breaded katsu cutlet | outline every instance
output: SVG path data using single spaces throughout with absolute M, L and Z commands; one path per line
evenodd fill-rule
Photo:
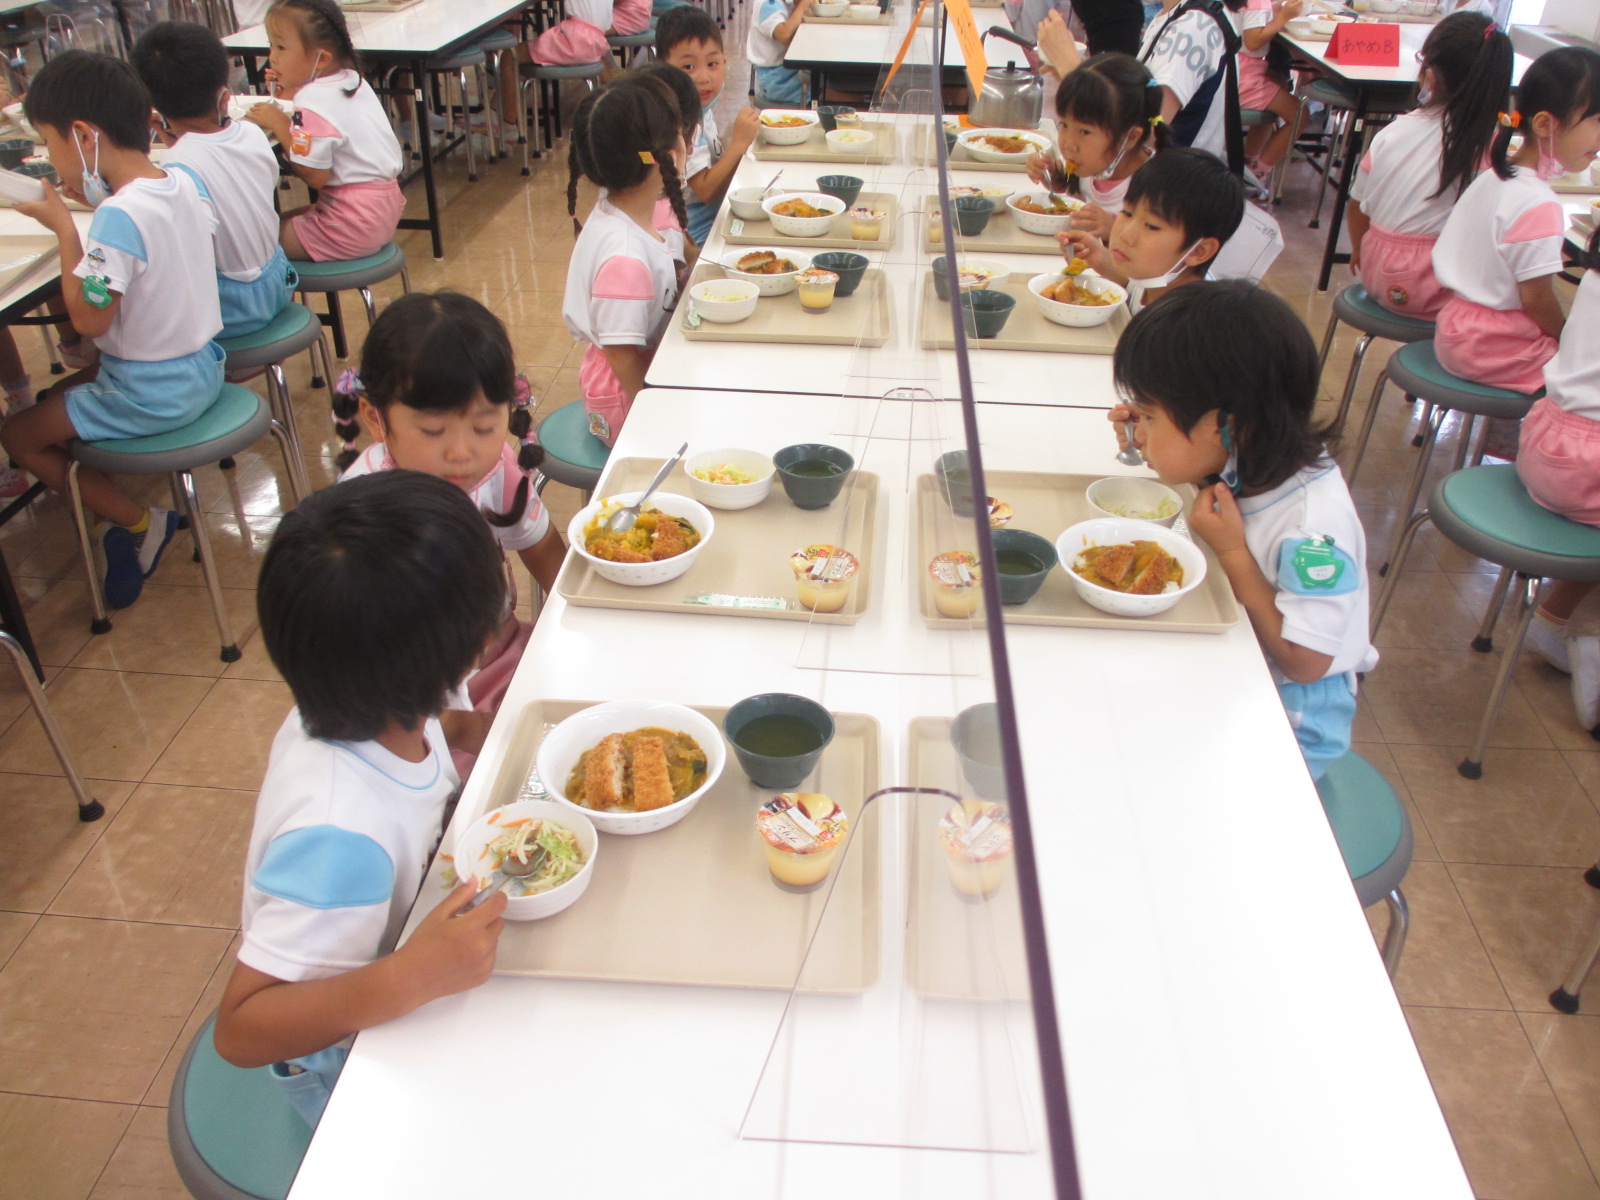
M 675 801 L 669 776 L 664 741 L 658 736 L 635 736 L 632 741 L 632 769 L 633 803 L 636 811 L 644 812 L 667 806 Z
M 624 803 L 627 768 L 627 758 L 623 734 L 609 734 L 587 754 L 584 764 L 584 796 L 588 806 L 601 811 L 612 809 Z

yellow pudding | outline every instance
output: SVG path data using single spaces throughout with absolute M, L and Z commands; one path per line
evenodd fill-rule
M 808 269 L 797 274 L 797 289 L 801 305 L 805 311 L 818 313 L 827 311 L 831 307 L 839 277 L 837 273 L 820 269 Z
M 862 119 L 858 111 L 842 111 L 836 114 L 836 126 L 850 128 L 861 127 Z
M 881 236 L 885 212 L 866 208 L 856 208 L 849 211 L 852 239 L 864 241 L 878 240 Z
M 936 609 L 943 616 L 957 619 L 971 617 L 981 605 L 981 572 L 976 554 L 965 551 L 952 551 L 937 555 L 930 561 L 929 570 L 933 583 L 933 595 Z
M 939 821 L 939 839 L 944 850 L 952 884 L 960 893 L 976 897 L 988 895 L 996 890 L 1004 880 L 1013 850 L 1013 840 L 1009 816 L 1003 804 L 986 801 L 966 801 L 961 805 L 950 809 Z
M 807 887 L 821 882 L 827 875 L 837 851 L 848 831 L 848 817 L 840 807 L 826 795 L 815 793 L 783 793 L 763 805 L 756 814 L 757 830 L 764 842 L 769 870 L 780 883 L 796 887 Z
M 791 557 L 791 565 L 796 577 L 798 597 L 802 607 L 818 613 L 831 613 L 840 611 L 848 601 L 859 569 L 859 561 L 851 552 L 826 544 L 814 544 L 796 552 Z
M 1014 515 L 1014 510 L 1010 504 L 997 500 L 993 497 L 987 497 L 990 528 L 1001 528 L 1010 522 Z

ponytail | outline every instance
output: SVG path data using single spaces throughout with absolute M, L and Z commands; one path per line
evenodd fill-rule
M 518 373 L 512 402 L 514 407 L 509 420 L 509 430 L 520 442 L 517 458 L 518 469 L 522 472 L 509 507 L 505 513 L 497 514 L 481 510 L 488 523 L 498 528 L 508 528 L 517 524 L 525 514 L 532 489 L 532 476 L 543 463 L 545 451 L 535 438 L 532 423 L 532 400 L 531 389 L 525 376 Z
M 360 455 L 354 443 L 361 433 L 359 418 L 359 399 L 364 393 L 358 372 L 351 368 L 346 368 L 339 377 L 333 388 L 331 403 L 333 424 L 341 446 L 334 462 L 340 474 L 351 466 Z
M 1531 123 L 1542 112 L 1558 118 L 1565 128 L 1600 112 L 1600 52 L 1583 47 L 1562 47 L 1540 56 L 1525 72 L 1518 88 L 1515 111 L 1499 114 L 1499 126 L 1490 151 L 1491 165 L 1500 179 L 1511 179 L 1513 172 L 1509 159 L 1509 149 L 1513 133 L 1523 127 L 1525 137 L 1535 137 Z
M 1510 92 L 1513 51 L 1510 39 L 1483 14 L 1460 12 L 1446 17 L 1429 33 L 1421 52 L 1423 70 L 1433 70 L 1437 87 L 1443 94 L 1443 146 L 1438 187 L 1430 199 L 1453 191 L 1458 198 L 1482 168 L 1496 131 L 1496 117 Z

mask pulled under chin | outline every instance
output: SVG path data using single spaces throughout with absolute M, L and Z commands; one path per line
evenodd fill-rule
M 1144 278 L 1130 278 L 1130 283 L 1135 284 L 1147 289 L 1162 288 L 1168 286 L 1188 268 L 1187 258 L 1198 248 L 1198 240 L 1182 252 L 1175 264 L 1165 273 L 1159 276 Z
M 82 171 L 81 189 L 84 201 L 91 209 L 96 208 L 112 195 L 112 190 L 98 170 L 99 132 L 95 131 L 95 161 L 92 169 L 84 158 L 81 142 L 77 145 Z

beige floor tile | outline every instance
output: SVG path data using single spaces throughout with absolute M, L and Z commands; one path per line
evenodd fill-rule
M 1387 742 L 1436 745 L 1454 744 L 1465 747 L 1474 738 L 1492 687 L 1496 666 L 1495 657 L 1476 654 L 1464 645 L 1457 652 L 1394 647 L 1383 652 L 1379 666 L 1367 676 L 1362 690 Z M 1500 713 L 1491 729 L 1488 746 L 1552 749 L 1553 744 L 1536 714 L 1513 682 L 1506 692 Z M 1491 750 L 1486 759 L 1486 771 L 1492 771 L 1496 754 Z
M 254 793 L 262 781 L 270 742 L 293 703 L 286 684 L 246 679 L 220 679 L 149 772 L 148 781 L 242 790 Z
M 1594 1200 L 1600 1189 L 1567 1122 L 1556 1097 L 1514 1013 L 1416 1007 L 1405 1011 L 1476 1196 L 1505 1200 Z
M 1559 751 L 1495 750 L 1488 757 L 1483 780 L 1464 780 L 1455 769 L 1463 751 L 1457 747 L 1391 745 L 1395 759 L 1444 861 L 1584 867 L 1593 861 L 1600 846 L 1600 818 Z
M 240 646 L 242 658 L 226 666 L 222 678 L 231 679 L 249 679 L 276 682 L 282 682 L 282 678 L 268 656 L 259 627 Z
M 48 909 L 54 915 L 236 928 L 240 917 L 239 899 L 254 810 L 255 793 L 146 783 L 137 787 Z
M 1593 802 L 1600 808 L 1600 750 L 1594 751 L 1563 751 L 1563 757 Z
M 38 918 L 35 913 L 0 911 L 0 968 L 2 968 L 36 922 Z
M 76 802 L 63 776 L 0 774 L 0 791 L 6 799 L 0 805 L 0 845 L 26 850 L 0 855 L 0 909 L 22 912 L 43 912 L 85 856 L 108 829 L 134 786 L 128 782 L 91 779 L 86 782 L 91 794 L 104 805 L 107 814 L 88 824 L 77 819 Z
M 1600 1060 L 1600 1016 L 1582 1014 L 1568 1015 L 1547 1012 L 1521 1014 L 1521 1022 L 1571 1127 L 1592 1168 L 1600 1168 L 1600 1084 L 1595 1077 L 1594 1063 Z
M 250 515 L 242 521 L 233 513 L 207 513 L 205 518 L 208 538 L 222 586 L 228 591 L 228 610 L 236 636 L 243 637 L 255 622 L 254 605 L 248 598 L 231 594 L 237 589 L 254 589 L 263 557 L 280 518 L 276 515 Z M 165 585 L 204 588 L 205 580 L 200 564 L 193 559 L 191 544 L 185 538 L 178 538 L 152 579 Z
M 529 366 L 548 367 L 559 367 L 575 343 L 564 327 L 549 324 L 528 327 L 522 326 L 507 327 L 519 369 L 525 371 Z
M 1560 984 L 1596 920 L 1600 920 L 1600 890 L 1588 887 L 1578 869 L 1451 863 L 1448 870 L 1515 1008 L 1524 1011 L 1548 1011 L 1547 995 Z
M 1410 795 L 1409 789 L 1389 747 L 1383 743 L 1363 741 L 1358 735 L 1352 742 L 1352 749 L 1380 771 L 1404 804 L 1413 827 L 1413 861 L 1438 861 L 1440 856 L 1421 814 Z M 1358 706 L 1358 727 L 1360 719 Z
M 227 664 L 222 661 L 207 589 L 153 581 L 146 584 L 136 605 L 114 614 L 112 631 L 104 636 L 91 637 L 71 665 L 75 667 L 118 672 L 158 673 L 196 677 L 221 675 Z M 227 592 L 232 620 L 236 609 L 241 617 L 253 609 L 253 594 L 236 589 Z M 235 637 L 241 636 L 236 625 Z
M 52 669 L 67 666 L 93 636 L 90 631 L 91 611 L 86 581 L 81 573 L 56 580 L 19 578 L 15 581 L 31 637 L 48 676 Z M 0 666 L 0 677 L 6 673 Z
M 1386 650 L 1403 648 L 1436 650 L 1442 654 L 1453 654 L 1468 646 L 1477 632 L 1478 617 L 1472 613 L 1444 572 L 1408 571 L 1401 576 L 1375 643 L 1382 655 Z M 1388 665 L 1380 663 L 1380 671 Z
M 167 1055 L 233 936 L 229 930 L 49 917 L 40 920 L 0 973 L 0 1092 L 20 1090 L 83 1099 L 138 1103 Z
M 0 1093 L 0 1167 L 3 1171 L 3 1189 L 8 1196 L 46 1200 L 85 1200 L 136 1115 L 133 1105 L 97 1103 L 43 1096 Z
M 238 954 L 243 942 L 242 935 L 236 934 L 197 1001 L 182 1030 L 152 1081 L 145 1095 L 144 1104 L 162 1106 L 168 1104 L 177 1070 L 188 1046 L 205 1022 L 217 1008 L 235 966 Z
M 1600 747 L 1591 736 L 1588 730 L 1579 725 L 1571 688 L 1571 677 L 1545 662 L 1532 652 L 1526 650 L 1519 657 L 1515 677 L 1518 688 L 1529 702 L 1555 745 L 1563 750 L 1584 751 Z M 1502 640 L 1497 649 L 1509 642 Z
M 88 1200 L 186 1200 L 190 1195 L 173 1164 L 166 1131 L 167 1111 L 164 1107 L 142 1107 L 138 1108 L 90 1195 Z
M 1512 1007 L 1490 959 L 1460 899 L 1445 863 L 1414 861 L 1401 886 L 1408 902 L 1411 922 L 1395 988 L 1403 1004 L 1470 1009 L 1507 1009 Z M 1376 905 L 1367 910 L 1368 920 L 1380 945 L 1389 927 L 1387 905 Z
M 83 774 L 93 778 L 141 780 L 213 684 L 210 680 L 178 675 L 69 669 L 57 672 L 46 691 L 56 718 Z M 0 769 L 40 774 L 59 774 L 59 767 L 37 722 L 17 720 L 0 740 Z

